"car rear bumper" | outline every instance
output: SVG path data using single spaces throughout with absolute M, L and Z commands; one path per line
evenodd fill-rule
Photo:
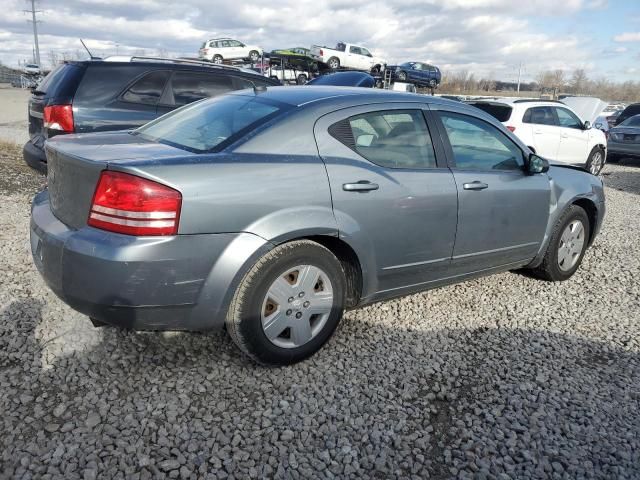
M 29 166 L 37 171 L 46 175 L 47 171 L 46 155 L 43 149 L 36 146 L 30 140 L 23 146 L 23 157 L 25 161 Z
M 616 142 L 609 140 L 607 146 L 609 154 L 613 154 L 620 155 L 620 154 L 632 156 L 640 156 L 640 144 L 622 143 Z
M 55 217 L 50 210 L 47 190 L 35 196 L 32 206 L 30 237 L 34 263 L 50 288 L 66 303 L 78 311 L 104 323 L 139 330 L 208 330 L 223 326 L 226 312 L 239 281 L 257 258 L 269 249 L 270 244 L 258 236 L 245 233 L 194 235 L 179 235 L 168 237 L 136 237 L 107 232 L 89 227 L 71 229 Z

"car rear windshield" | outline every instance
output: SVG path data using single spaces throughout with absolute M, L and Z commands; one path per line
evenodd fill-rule
M 61 85 L 65 82 L 67 78 L 71 79 L 77 72 L 79 68 L 78 66 L 70 64 L 61 64 L 49 73 L 37 87 L 34 93 L 54 95 L 59 85 Z
M 489 114 L 501 122 L 505 122 L 509 120 L 512 112 L 512 107 L 508 105 L 489 103 L 477 102 L 475 103 L 471 102 L 469 104 L 478 108 Z
M 150 141 L 162 143 L 196 153 L 210 152 L 219 150 L 289 108 L 289 105 L 265 99 L 252 95 L 228 95 L 211 99 L 204 100 L 187 105 L 161 117 L 139 128 L 132 133 Z

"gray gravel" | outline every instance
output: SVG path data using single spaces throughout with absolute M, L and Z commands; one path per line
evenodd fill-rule
M 50 293 L 31 264 L 27 237 L 31 191 L 36 181 L 0 195 L 0 453 L 0 477 L 26 478 L 310 478 L 640 478 L 640 168 L 631 164 L 606 167 L 608 210 L 605 228 L 575 278 L 562 284 L 544 283 L 516 273 L 507 273 L 349 312 L 328 345 L 310 360 L 289 368 L 269 369 L 256 366 L 241 355 L 224 334 L 139 334 L 110 329 L 94 329 L 86 318 L 69 309 Z

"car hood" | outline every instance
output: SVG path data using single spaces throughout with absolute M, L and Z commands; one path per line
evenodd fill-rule
M 568 106 L 584 121 L 588 121 L 593 124 L 596 119 L 607 105 L 607 103 L 595 97 L 566 97 L 561 101 Z

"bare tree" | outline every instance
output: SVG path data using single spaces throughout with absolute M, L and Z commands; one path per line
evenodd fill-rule
M 588 79 L 585 69 L 579 68 L 574 70 L 569 84 L 573 94 L 581 94 L 585 93 L 588 86 Z

